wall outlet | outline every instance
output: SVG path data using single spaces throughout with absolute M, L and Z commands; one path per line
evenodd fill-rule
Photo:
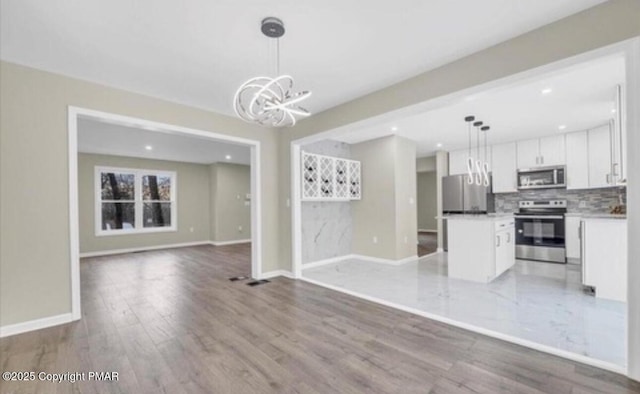
M 238 231 L 240 232 L 244 231 L 243 230 L 242 226 L 238 226 Z
M 239 195 L 238 193 L 236 198 L 239 200 L 241 199 L 240 193 Z
M 409 198 L 409 204 L 412 205 L 414 204 L 414 198 Z
M 190 227 L 189 230 L 192 234 L 194 231 L 194 227 Z
M 290 207 L 291 203 L 289 198 L 287 198 L 286 201 L 286 207 Z
M 376 244 L 378 243 L 378 238 L 377 236 L 373 236 L 373 243 Z
M 404 243 L 407 244 L 408 242 L 408 236 L 405 236 L 404 239 Z

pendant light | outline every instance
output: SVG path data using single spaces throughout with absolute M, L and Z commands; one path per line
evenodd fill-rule
M 467 169 L 467 183 L 470 185 L 474 183 L 474 161 L 471 153 L 472 149 L 471 131 L 472 123 L 475 119 L 475 116 L 466 116 L 464 119 L 468 126 L 468 146 Z
M 481 127 L 481 131 L 483 132 L 484 140 L 484 161 L 482 165 L 482 178 L 484 186 L 489 187 L 490 185 L 489 172 L 488 157 L 487 150 L 488 152 L 487 143 L 487 133 L 489 129 L 490 131 L 490 126 L 486 125 Z
M 234 95 L 234 108 L 236 115 L 245 121 L 269 127 L 283 127 L 296 125 L 296 116 L 305 117 L 311 115 L 308 111 L 297 104 L 306 99 L 311 95 L 310 91 L 293 92 L 294 79 L 288 75 L 280 75 L 279 65 L 280 61 L 279 46 L 279 38 L 285 34 L 284 24 L 280 19 L 273 17 L 267 17 L 261 21 L 261 30 L 264 35 L 276 40 L 276 53 L 275 78 L 262 76 L 251 78 L 240 86 Z
M 477 121 L 472 124 L 476 129 L 476 155 L 474 164 L 474 183 L 477 185 L 482 185 L 482 169 L 483 165 L 480 159 L 480 128 L 484 123 L 481 121 Z
M 466 164 L 467 166 L 467 183 L 470 185 L 475 184 L 479 186 L 490 186 L 489 172 L 487 138 L 487 131 L 491 128 L 487 125 L 484 125 L 482 121 L 476 121 L 474 116 L 465 116 L 464 120 L 467 124 L 468 132 L 468 155 Z M 472 126 L 476 128 L 475 158 L 472 154 L 473 152 L 472 133 Z M 481 161 L 480 148 L 480 132 L 482 131 L 484 139 L 484 153 Z

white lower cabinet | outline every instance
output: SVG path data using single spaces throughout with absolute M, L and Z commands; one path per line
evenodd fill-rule
M 483 283 L 491 282 L 515 264 L 515 222 L 513 218 L 490 218 L 484 217 L 474 218 L 463 217 L 457 218 L 448 218 L 448 277 Z
M 627 298 L 627 221 L 623 219 L 583 218 L 581 222 L 582 285 L 594 287 L 596 297 L 626 302 Z

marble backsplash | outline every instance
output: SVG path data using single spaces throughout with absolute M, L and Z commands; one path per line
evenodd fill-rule
M 528 190 L 517 193 L 507 193 L 495 194 L 495 208 L 497 213 L 512 213 L 518 211 L 518 202 L 522 200 L 549 200 L 554 199 L 567 200 L 567 210 L 571 213 L 609 213 L 612 207 L 620 204 L 620 201 L 626 205 L 626 187 L 613 187 L 611 188 L 577 190 L 553 189 Z
M 352 240 L 352 215 L 350 202 L 302 202 L 301 213 L 302 235 L 302 260 L 303 264 L 351 254 Z M 312 153 L 344 158 L 351 158 L 350 146 L 345 143 L 329 140 L 302 146 L 302 150 Z

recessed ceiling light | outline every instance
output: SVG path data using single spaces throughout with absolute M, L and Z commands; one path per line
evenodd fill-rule
M 558 129 L 561 130 L 567 129 L 565 128 L 568 126 L 564 125 L 562 125 L 558 126 Z
M 437 147 L 439 148 L 443 146 L 443 144 L 441 143 L 437 143 L 436 146 Z
M 394 126 L 392 127 L 391 128 L 392 131 L 397 131 L 398 129 L 398 127 L 396 126 Z
M 153 150 L 153 147 L 149 145 L 148 145 L 144 147 L 146 148 L 144 149 L 151 151 L 149 150 Z
M 542 90 L 541 93 L 545 95 L 551 93 L 552 91 L 552 89 L 550 88 L 546 88 Z
M 231 160 L 232 156 L 230 155 L 226 155 L 225 158 L 227 160 Z

